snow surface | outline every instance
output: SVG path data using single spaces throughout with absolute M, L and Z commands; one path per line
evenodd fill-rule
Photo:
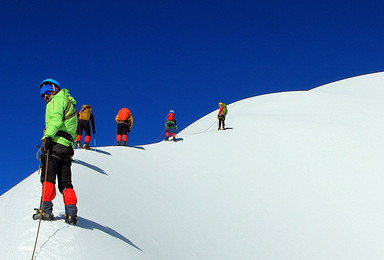
M 96 151 L 76 150 L 73 167 L 73 181 L 78 197 L 79 216 L 78 227 L 64 224 L 62 195 L 58 193 L 54 203 L 54 213 L 59 219 L 53 222 L 42 222 L 35 259 L 384 259 L 384 180 L 383 176 L 384 118 L 384 72 L 344 80 L 306 91 L 278 93 L 253 97 L 230 104 L 226 131 L 217 131 L 216 111 L 207 115 L 180 132 L 177 143 L 168 142 L 132 147 L 98 147 Z M 38 205 L 41 190 L 40 175 L 36 172 L 0 197 L 0 245 L 1 259 L 31 259 L 38 223 L 32 220 L 33 208 Z

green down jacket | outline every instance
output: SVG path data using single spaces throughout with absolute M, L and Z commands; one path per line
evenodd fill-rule
M 46 126 L 42 140 L 48 137 L 52 137 L 53 141 L 68 147 L 69 146 L 74 146 L 74 143 L 70 141 L 66 138 L 59 136 L 58 131 L 66 133 L 71 135 L 74 141 L 76 137 L 77 121 L 77 117 L 76 110 L 74 106 L 76 103 L 75 99 L 69 95 L 68 89 L 62 89 L 55 95 L 53 95 L 51 101 L 47 103 L 46 107 L 45 120 L 45 126 Z

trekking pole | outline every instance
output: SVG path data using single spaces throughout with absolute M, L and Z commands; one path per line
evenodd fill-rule
M 43 191 L 41 199 L 41 203 L 39 211 L 41 215 L 42 216 L 42 211 L 44 203 L 43 199 L 45 195 L 45 190 L 44 186 L 47 178 L 48 167 L 49 155 L 49 150 L 48 148 L 46 156 L 45 173 L 43 185 Z M 36 249 L 38 239 L 39 235 L 40 228 L 42 219 L 42 217 L 39 220 L 38 228 L 37 231 L 36 238 L 35 242 L 32 256 L 31 260 L 33 260 Z
M 96 134 L 94 134 L 94 149 L 96 152 Z

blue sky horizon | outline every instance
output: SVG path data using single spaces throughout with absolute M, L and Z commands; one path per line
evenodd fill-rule
M 3 109 L 1 113 L 2 126 L 0 132 L 4 140 L 4 147 L 1 151 L 0 164 L 2 174 L 1 195 L 38 169 L 38 162 L 35 157 L 44 126 L 45 101 L 39 96 L 39 83 L 46 78 L 55 78 L 76 100 L 78 109 L 83 103 L 92 105 L 96 123 L 96 146 L 115 145 L 116 124 L 113 119 L 121 107 L 127 107 L 133 112 L 134 124 L 129 139 L 130 145 L 142 145 L 164 140 L 164 119 L 169 110 L 174 109 L 180 131 L 203 116 L 217 109 L 218 102 L 231 103 L 253 96 L 284 91 L 307 90 L 335 81 L 360 75 L 383 71 L 384 53 L 381 48 L 384 38 L 381 8 L 384 4 L 359 1 L 327 1 L 323 2 L 275 1 L 268 3 L 259 1 L 128 1 L 16 1 L 3 3 L 0 13 L 2 32 L 0 54 Z

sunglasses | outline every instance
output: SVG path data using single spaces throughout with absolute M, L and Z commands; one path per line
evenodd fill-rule
M 43 98 L 46 96 L 44 95 L 50 95 L 54 92 L 50 90 L 49 90 L 45 92 L 40 96 Z

